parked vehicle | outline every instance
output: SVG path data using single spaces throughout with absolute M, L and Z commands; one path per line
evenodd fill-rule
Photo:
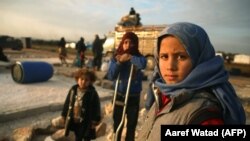
M 166 26 L 167 25 L 145 25 L 141 26 L 128 26 L 130 27 L 119 26 L 115 27 L 115 30 L 108 35 L 106 40 L 104 44 L 103 45 L 104 51 L 103 49 L 103 54 L 105 55 L 109 55 L 113 54 L 115 50 L 118 46 L 121 40 L 124 33 L 128 31 L 133 31 L 139 38 L 139 49 L 142 54 L 147 58 L 147 69 L 153 69 L 155 64 L 154 62 L 153 51 L 154 53 L 154 48 L 156 45 L 156 41 L 159 34 Z
M 23 49 L 23 45 L 21 40 L 19 39 L 17 39 L 13 37 L 4 35 L 5 36 L 0 36 L 0 45 L 3 49 L 6 48 L 10 48 L 14 50 L 21 50 Z

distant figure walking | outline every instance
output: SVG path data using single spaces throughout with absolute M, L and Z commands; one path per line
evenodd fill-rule
M 95 37 L 94 41 L 93 42 L 93 46 L 92 50 L 94 58 L 93 61 L 93 66 L 95 70 L 99 71 L 101 67 L 102 63 L 102 56 L 103 48 L 103 44 L 106 39 L 106 35 L 104 39 L 100 39 L 99 37 L 100 36 L 96 34 Z
M 85 58 L 85 54 L 86 48 L 85 41 L 83 37 L 82 36 L 78 42 L 77 41 L 76 48 L 77 52 L 76 61 L 76 66 L 80 67 L 81 68 L 85 65 L 84 62 Z
M 59 54 L 59 58 L 61 62 L 62 66 L 64 64 L 68 65 L 66 60 L 67 54 L 66 47 L 65 49 L 66 42 L 64 38 L 65 37 L 62 37 L 58 44 L 59 50 L 58 48 Z

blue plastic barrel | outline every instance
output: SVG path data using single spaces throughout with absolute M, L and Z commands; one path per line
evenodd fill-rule
M 16 62 L 13 66 L 11 71 L 13 80 L 19 83 L 28 83 L 41 82 L 49 80 L 53 75 L 53 66 L 50 64 L 46 62 L 36 62 L 28 61 L 24 61 L 22 62 Z

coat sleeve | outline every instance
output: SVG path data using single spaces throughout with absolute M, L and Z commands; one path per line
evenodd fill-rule
M 63 108 L 61 115 L 61 116 L 66 117 L 67 115 L 68 110 L 70 101 L 70 94 L 73 89 L 71 88 L 68 93 L 64 103 Z
M 114 58 L 112 58 L 110 64 L 109 69 L 107 75 L 108 79 L 111 80 L 116 80 L 120 71 L 121 65 L 122 64 L 118 64 L 120 63 L 116 62 Z
M 145 69 L 146 67 L 147 61 L 145 57 L 143 56 L 132 56 L 130 62 L 131 60 L 131 63 L 137 67 L 139 69 Z
M 92 121 L 94 121 L 98 123 L 99 121 L 100 123 L 101 117 L 101 106 L 99 97 L 97 92 L 95 90 L 95 93 L 93 93 L 93 97 L 92 102 L 93 105 L 92 106 L 93 110 L 92 108 L 93 111 L 92 112 L 91 111 L 92 115 L 91 118 L 92 116 Z

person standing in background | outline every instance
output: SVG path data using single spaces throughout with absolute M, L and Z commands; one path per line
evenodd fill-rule
M 102 57 L 103 47 L 103 43 L 104 43 L 106 39 L 106 35 L 104 39 L 100 39 L 99 37 L 100 36 L 96 34 L 95 37 L 94 42 L 93 40 L 93 45 L 92 50 L 94 58 L 93 60 L 93 64 L 94 70 L 95 70 L 99 71 L 101 67 L 102 63 Z
M 62 37 L 59 42 L 58 45 L 59 49 L 58 47 L 59 57 L 60 60 L 62 65 L 64 64 L 68 65 L 67 60 L 66 62 L 67 53 L 65 45 L 66 45 L 66 42 L 64 37 Z
M 142 88 L 142 82 L 143 76 L 142 69 L 145 69 L 147 63 L 146 59 L 139 51 L 139 41 L 138 37 L 135 33 L 131 32 L 126 32 L 123 36 L 121 41 L 115 54 L 111 60 L 109 69 L 107 75 L 108 79 L 113 81 L 115 86 L 117 80 L 119 84 L 117 91 L 117 96 L 115 102 L 113 101 L 114 106 L 113 117 L 114 123 L 113 127 L 115 133 L 122 119 L 123 110 L 123 106 L 118 103 L 124 103 L 127 90 L 129 84 L 128 83 L 130 72 L 132 65 L 134 66 L 132 71 L 132 75 L 128 97 L 127 107 L 126 111 L 127 123 L 126 141 L 134 141 L 135 137 L 135 132 L 138 120 L 139 111 L 140 97 L 141 92 Z M 121 136 L 122 130 L 120 130 L 116 135 L 118 140 L 119 141 L 121 140 Z M 120 76 L 118 81 L 118 75 Z
M 130 9 L 129 15 L 136 15 L 136 12 L 132 6 Z
M 82 36 L 78 42 L 77 42 L 76 46 L 77 54 L 76 59 L 77 57 L 76 61 L 80 63 L 76 63 L 77 66 L 81 68 L 86 64 L 84 64 L 85 58 L 85 54 L 86 48 L 85 41 L 83 37 Z

